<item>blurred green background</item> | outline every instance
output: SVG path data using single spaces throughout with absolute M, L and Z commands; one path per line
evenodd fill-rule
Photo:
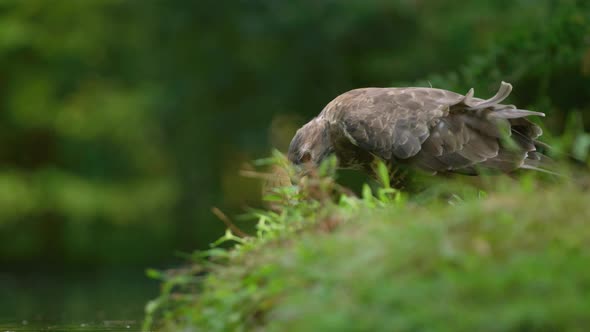
M 245 207 L 259 204 L 260 188 L 256 181 L 237 174 L 249 160 L 266 156 L 273 147 L 285 150 L 296 128 L 314 116 L 335 96 L 350 89 L 368 86 L 430 86 L 464 92 L 474 86 L 477 96 L 491 97 L 503 79 L 515 85 L 510 102 L 549 114 L 544 124 L 553 135 L 565 135 L 564 144 L 573 157 L 585 161 L 590 139 L 582 130 L 590 125 L 590 5 L 584 0 L 484 0 L 461 2 L 449 0 L 320 0 L 277 1 L 273 0 L 147 0 L 4 0 L 0 2 L 0 272 L 53 270 L 57 271 L 160 267 L 179 259 L 175 253 L 204 248 L 225 229 L 209 210 L 215 205 L 231 216 Z

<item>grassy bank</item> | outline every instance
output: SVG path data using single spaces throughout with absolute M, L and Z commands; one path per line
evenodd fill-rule
M 584 178 L 544 181 L 528 176 L 520 180 L 493 176 L 474 185 L 447 179 L 439 189 L 430 186 L 429 195 L 403 195 L 389 187 L 386 182 L 372 190 L 366 185 L 360 198 L 347 196 L 330 177 L 317 176 L 299 186 L 280 189 L 267 198 L 274 203 L 275 211 L 252 211 L 258 222 L 257 235 L 243 240 L 228 232 L 223 239 L 237 241 L 236 247 L 195 254 L 195 264 L 185 270 L 151 274 L 164 280 L 162 296 L 148 305 L 149 324 L 155 317 L 159 326 L 170 331 L 534 331 L 583 331 L 590 325 L 590 193 Z

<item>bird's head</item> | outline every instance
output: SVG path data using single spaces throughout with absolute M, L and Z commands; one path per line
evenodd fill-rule
M 325 120 L 319 118 L 315 118 L 297 131 L 290 145 L 288 153 L 288 159 L 297 166 L 308 165 L 315 167 L 319 166 L 323 160 L 333 152 L 333 148 L 330 139 L 329 123 Z

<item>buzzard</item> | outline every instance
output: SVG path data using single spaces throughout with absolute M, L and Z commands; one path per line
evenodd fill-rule
M 352 90 L 338 96 L 325 107 L 320 114 L 298 130 L 289 147 L 288 157 L 294 164 L 309 164 L 317 166 L 329 155 L 336 154 L 340 168 L 359 169 L 372 173 L 374 158 L 379 158 L 394 168 L 402 166 L 421 169 L 430 173 L 456 173 L 476 175 L 485 170 L 492 171 L 510 172 L 519 169 L 530 169 L 541 170 L 545 158 L 536 148 L 542 144 L 536 140 L 542 133 L 541 128 L 528 120 L 527 116 L 544 116 L 544 113 L 520 109 L 512 105 L 500 104 L 510 93 L 513 86 L 503 81 L 496 95 L 486 100 L 474 97 L 474 90 L 470 89 L 465 95 L 441 89 L 416 87 L 398 88 L 364 88 Z

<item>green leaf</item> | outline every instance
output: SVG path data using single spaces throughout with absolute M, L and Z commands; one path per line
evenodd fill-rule
M 373 195 L 372 190 L 369 185 L 365 183 L 363 186 L 362 190 L 362 194 L 363 200 L 367 202 L 368 203 L 372 202 L 373 198 Z
M 574 142 L 572 149 L 572 154 L 574 158 L 581 161 L 585 161 L 589 157 L 590 153 L 590 134 L 586 133 L 582 133 L 577 136 Z
M 163 276 L 162 272 L 152 268 L 148 268 L 146 271 L 146 276 L 152 279 L 162 280 Z
M 283 200 L 283 199 L 284 198 L 277 194 L 268 194 L 263 197 L 264 202 L 265 201 L 270 202 L 279 202 Z
M 378 174 L 381 185 L 385 188 L 389 188 L 391 187 L 390 183 L 390 179 L 388 167 L 386 165 L 383 161 L 379 160 L 377 166 Z

